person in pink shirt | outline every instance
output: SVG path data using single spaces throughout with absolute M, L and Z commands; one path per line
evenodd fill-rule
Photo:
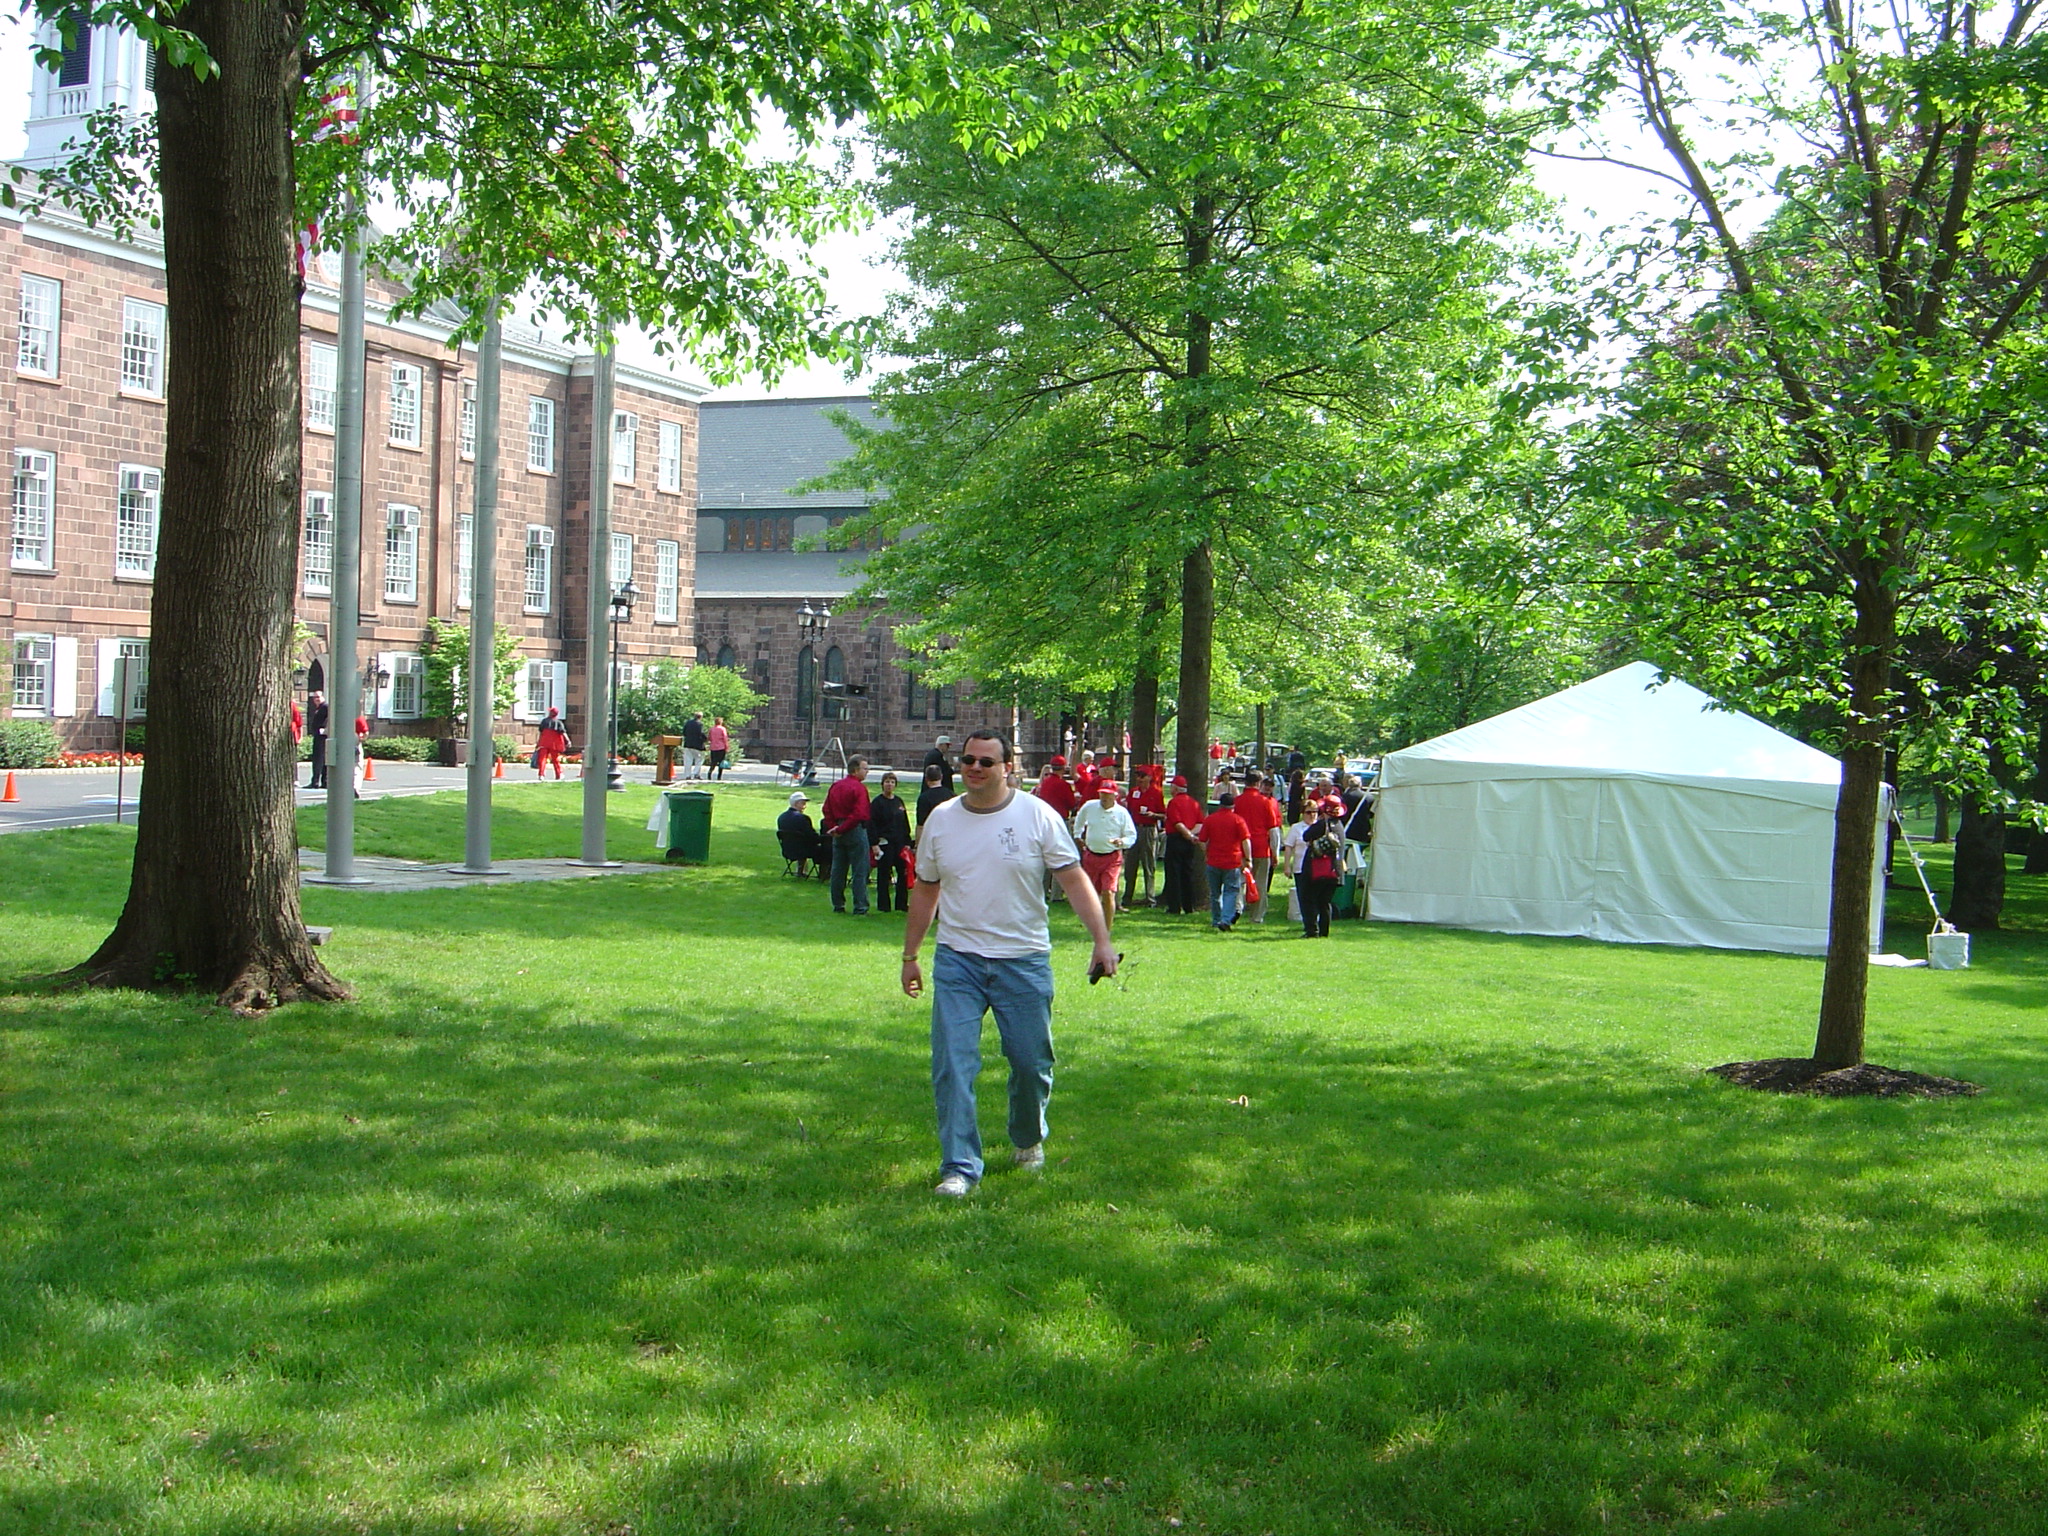
M 722 717 L 714 717 L 714 721 L 707 735 L 708 758 L 707 765 L 707 776 L 721 781 L 727 764 L 730 745 L 730 735 Z

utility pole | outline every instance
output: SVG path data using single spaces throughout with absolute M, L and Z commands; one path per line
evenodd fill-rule
M 366 373 L 364 235 L 361 219 L 362 188 L 350 187 L 346 205 L 348 231 L 344 247 L 337 343 L 337 418 L 335 444 L 335 565 L 330 604 L 329 671 L 330 714 L 325 873 L 311 878 L 328 884 L 365 884 L 354 868 L 355 753 L 360 749 L 353 725 L 360 711 L 361 681 L 357 658 L 360 612 Z M 369 104 L 369 69 L 361 63 L 354 72 L 358 133 Z
M 502 364 L 502 301 L 494 297 L 489 303 L 478 357 L 471 571 L 471 628 L 467 699 L 470 723 L 466 805 L 465 874 L 497 874 L 491 863 L 495 704 L 496 517 L 499 486 L 500 406 Z
M 607 781 L 604 772 L 593 772 L 592 747 L 610 712 L 610 690 L 607 669 L 607 633 L 611 626 L 610 527 L 613 422 L 616 368 L 613 331 L 607 325 L 598 336 L 592 383 L 592 430 L 587 609 L 584 660 L 586 682 L 583 769 L 582 857 L 576 862 L 590 867 L 614 867 L 617 861 L 608 860 L 606 839 Z

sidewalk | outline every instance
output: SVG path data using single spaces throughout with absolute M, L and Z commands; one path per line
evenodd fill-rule
M 302 886 L 366 892 L 397 892 L 462 888 L 646 873 L 685 866 L 633 861 L 609 867 L 586 866 L 567 859 L 494 860 L 492 875 L 467 874 L 448 864 L 416 862 L 386 857 L 358 855 L 352 860 L 361 884 L 342 886 L 306 880 L 305 876 L 324 872 L 326 855 L 322 850 L 300 848 Z

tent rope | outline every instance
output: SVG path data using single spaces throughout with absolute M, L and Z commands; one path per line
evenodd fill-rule
M 1948 933 L 1958 931 L 1942 916 L 1923 862 L 1904 823 L 1895 800 L 1892 809 L 1891 818 L 1912 860 L 1935 921 L 1934 933 Z

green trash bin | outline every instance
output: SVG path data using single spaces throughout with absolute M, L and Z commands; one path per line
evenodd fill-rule
M 713 795 L 702 791 L 670 791 L 665 794 L 669 814 L 666 856 L 668 860 L 703 864 L 709 861 Z

